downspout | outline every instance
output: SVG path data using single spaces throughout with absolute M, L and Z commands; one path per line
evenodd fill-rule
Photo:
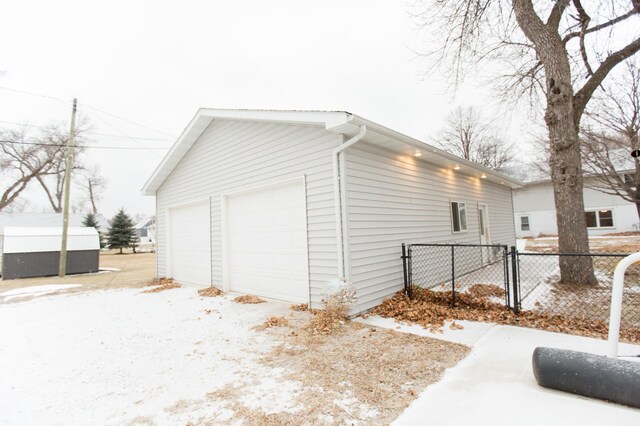
M 333 173 L 334 195 L 335 210 L 336 230 L 337 258 L 338 264 L 338 278 L 345 278 L 344 256 L 343 235 L 343 210 L 342 199 L 340 191 L 340 178 L 339 155 L 341 152 L 354 145 L 363 138 L 367 130 L 365 125 L 361 125 L 359 133 L 336 148 L 333 152 Z

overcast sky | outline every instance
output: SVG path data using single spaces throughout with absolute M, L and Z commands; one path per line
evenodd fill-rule
M 455 93 L 448 92 L 445 78 L 435 75 L 426 80 L 421 77 L 427 62 L 416 58 L 412 50 L 425 48 L 403 1 L 364 0 L 308 2 L 280 0 L 264 1 L 108 1 L 22 1 L 4 2 L 0 19 L 0 87 L 58 98 L 62 101 L 0 89 L 0 121 L 42 125 L 69 120 L 71 98 L 78 97 L 80 114 L 87 116 L 93 125 L 93 146 L 112 146 L 168 148 L 200 107 L 232 108 L 346 110 L 422 140 L 437 132 L 454 104 L 472 104 L 494 112 L 491 94 L 471 80 Z M 131 213 L 154 213 L 154 199 L 140 196 L 140 190 L 167 150 L 121 150 L 91 149 L 87 161 L 99 164 L 109 183 L 100 210 L 110 218 L 121 205 Z M 28 193 L 32 210 L 47 209 L 39 188 L 34 186 Z M 507 118 L 501 122 L 516 139 L 519 128 Z M 16 128 L 10 124 L 0 122 L 0 128 Z

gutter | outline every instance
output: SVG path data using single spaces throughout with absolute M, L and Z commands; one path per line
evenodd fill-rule
M 367 131 L 366 125 L 360 125 L 360 130 L 358 134 L 337 147 L 332 153 L 333 167 L 334 200 L 335 208 L 336 235 L 338 270 L 338 277 L 343 279 L 346 278 L 344 263 L 343 228 L 344 206 L 342 200 L 340 189 L 340 175 L 339 154 L 343 151 L 354 145 L 364 137 Z

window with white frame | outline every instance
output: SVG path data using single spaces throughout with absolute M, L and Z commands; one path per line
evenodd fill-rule
M 462 202 L 453 201 L 449 204 L 451 205 L 452 223 L 452 227 L 454 233 L 467 231 L 467 224 L 466 203 Z
M 590 211 L 586 211 L 585 214 L 586 223 L 588 228 L 610 228 L 614 226 L 612 210 L 608 209 L 602 209 L 604 210 Z
M 530 231 L 530 227 L 529 216 L 521 216 L 520 219 L 520 223 L 521 231 Z

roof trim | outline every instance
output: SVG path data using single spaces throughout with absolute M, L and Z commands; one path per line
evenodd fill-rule
M 312 111 L 276 110 L 220 109 L 200 108 L 142 188 L 142 194 L 153 196 L 180 161 L 211 123 L 217 119 L 279 123 L 321 126 L 334 133 L 357 133 L 360 125 L 365 124 L 369 130 L 386 136 L 412 146 L 430 151 L 435 155 L 494 177 L 514 188 L 524 186 L 521 182 L 491 169 L 461 158 L 381 125 L 345 111 Z

